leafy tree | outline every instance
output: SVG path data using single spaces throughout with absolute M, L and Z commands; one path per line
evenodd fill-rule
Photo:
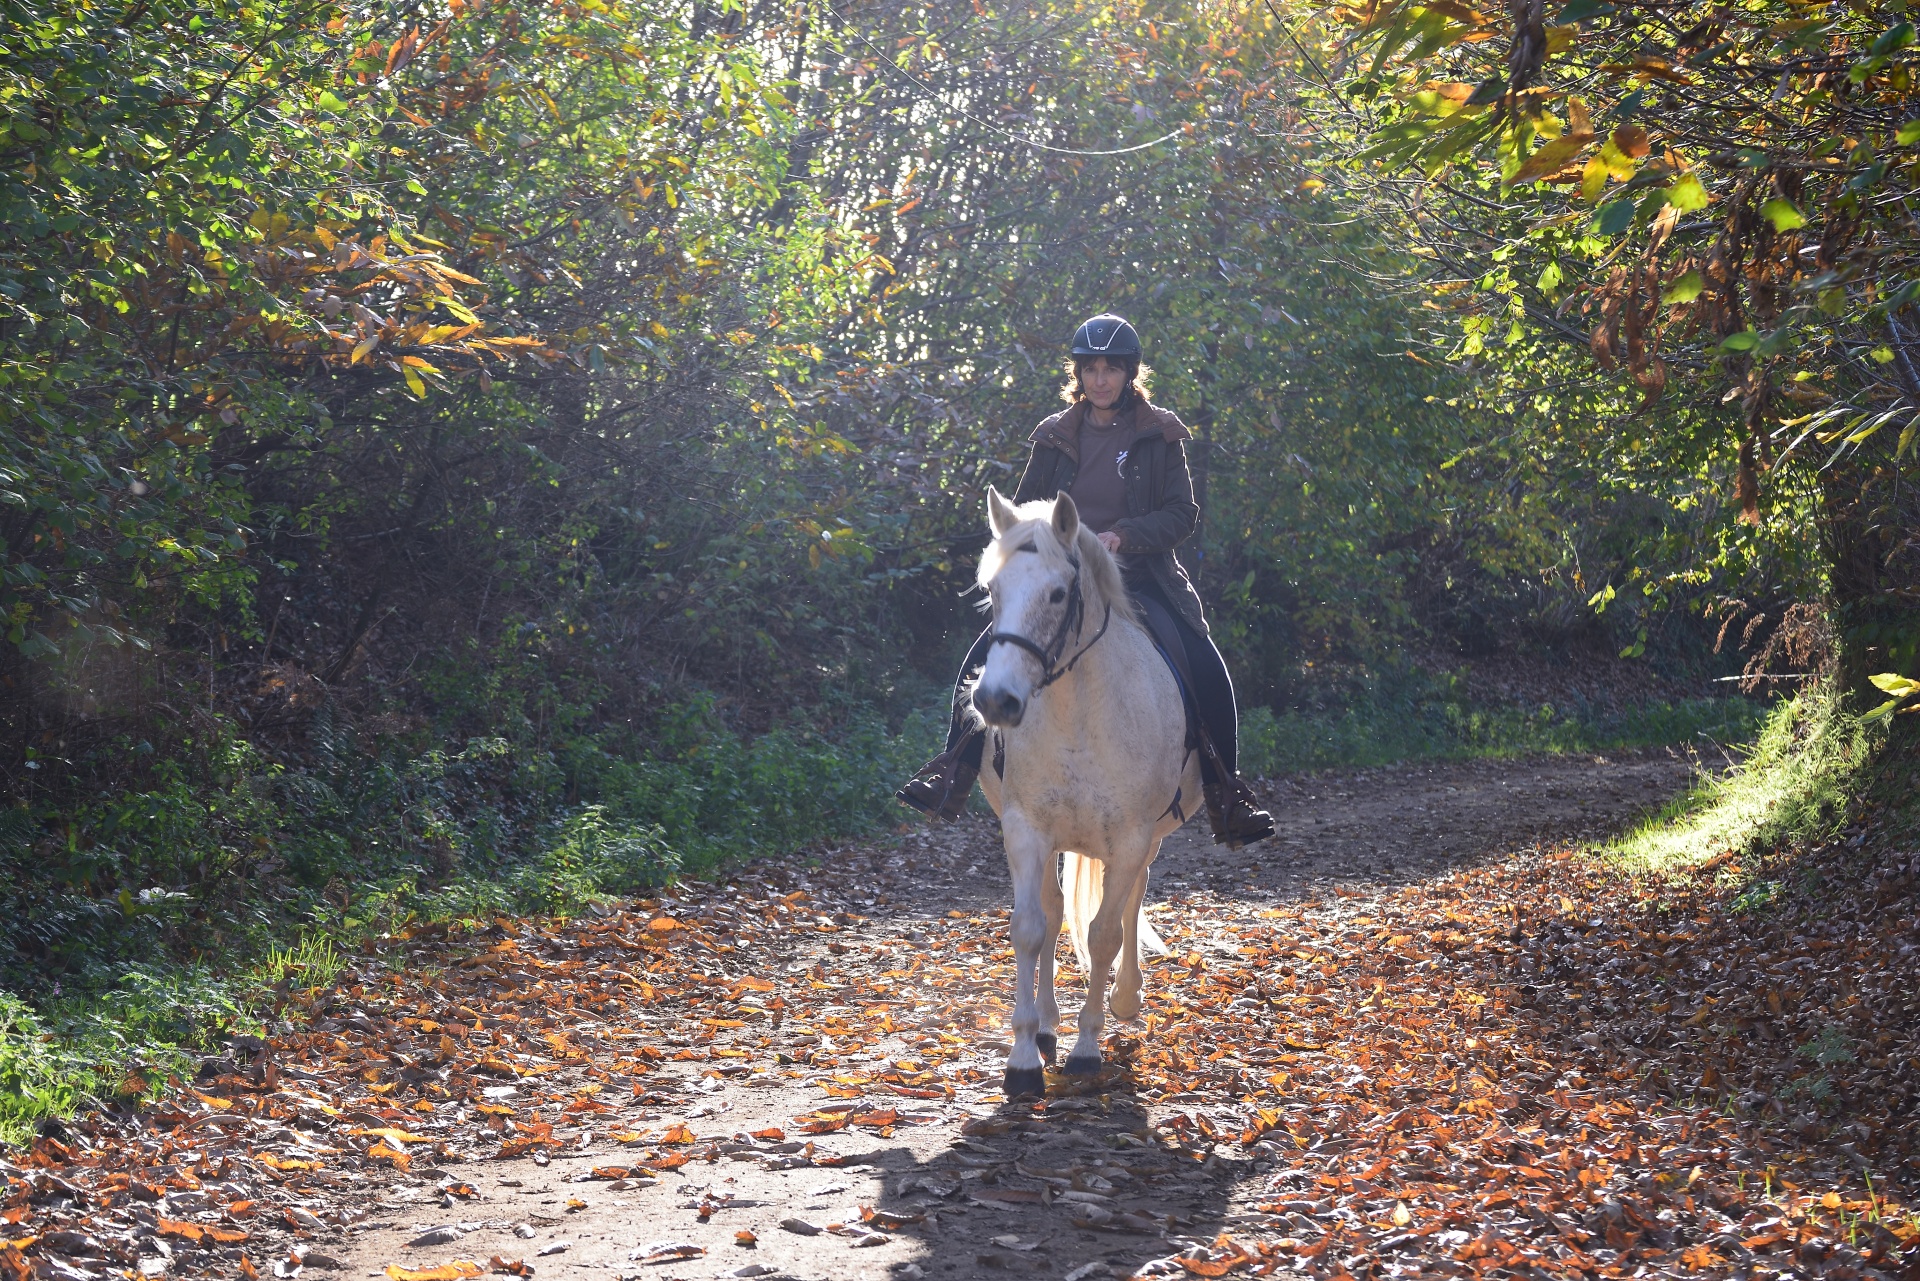
M 1909 536 L 1916 523 L 1913 474 L 1920 405 L 1911 303 L 1920 296 L 1910 218 L 1920 121 L 1912 121 L 1913 28 L 1900 4 L 1813 9 L 1784 3 L 1671 7 L 1572 0 L 1553 19 L 1533 0 L 1492 15 L 1461 4 L 1389 3 L 1339 11 L 1351 25 L 1344 91 L 1365 119 L 1376 187 L 1423 233 L 1433 286 L 1466 285 L 1474 291 L 1458 333 L 1468 351 L 1491 348 L 1505 330 L 1507 377 L 1517 392 L 1534 384 L 1544 348 L 1577 340 L 1603 369 L 1620 370 L 1641 403 L 1615 412 L 1594 445 L 1684 459 L 1711 478 L 1746 525 L 1778 524 L 1782 554 L 1816 551 L 1850 680 L 1913 661 L 1919 641 L 1920 550 Z

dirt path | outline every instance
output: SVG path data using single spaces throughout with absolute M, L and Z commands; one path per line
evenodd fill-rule
M 1148 903 L 1173 953 L 1150 964 L 1143 1023 L 1109 1030 L 1110 1069 L 1093 1082 L 1051 1077 L 1045 1102 L 1006 1104 L 999 1091 L 1010 981 L 1005 863 L 989 816 L 781 863 L 574 922 L 502 921 L 472 936 L 395 938 L 326 988 L 295 997 L 306 1014 L 153 1112 L 100 1117 L 1 1172 L 15 1245 L 0 1244 L 0 1281 L 322 1274 L 442 1281 L 489 1271 L 567 1278 L 932 1278 L 1278 1275 L 1339 1276 L 1890 1276 L 1919 1225 L 1860 1177 L 1890 1131 L 1809 1113 L 1783 1128 L 1713 1077 L 1747 1024 L 1715 1019 L 1741 997 L 1685 987 L 1725 949 L 1571 847 L 1650 810 L 1689 782 L 1685 761 L 1657 755 L 1389 768 L 1287 780 L 1269 789 L 1280 837 L 1230 856 L 1190 827 L 1163 850 Z M 1070 959 L 1060 995 L 1069 1026 L 1081 996 Z M 1609 976 L 1646 975 L 1622 1007 Z
M 995 820 L 976 814 L 956 825 L 913 832 L 900 847 L 855 847 L 828 856 L 808 880 L 855 898 L 865 919 L 837 934 L 787 940 L 760 964 L 833 988 L 806 1027 L 772 1038 L 788 1058 L 843 1047 L 820 1021 L 885 1009 L 897 1031 L 848 1046 L 817 1073 L 704 1077 L 705 1063 L 646 1079 L 650 1096 L 671 1102 L 632 1114 L 635 1127 L 742 1137 L 718 1162 L 696 1162 L 645 1186 L 591 1178 L 592 1168 L 623 1165 L 622 1148 L 601 1138 L 561 1150 L 548 1166 L 509 1160 L 450 1171 L 479 1190 L 455 1215 L 431 1209 L 431 1180 L 400 1188 L 355 1230 L 345 1261 L 355 1273 L 446 1250 L 407 1249 L 404 1242 L 448 1220 L 492 1222 L 458 1251 L 528 1256 L 545 1275 L 879 1277 L 1118 1276 L 1246 1220 L 1263 1190 L 1256 1161 L 1220 1153 L 1201 1161 L 1169 1150 L 1153 1130 L 1182 1103 L 1158 1091 L 1114 1087 L 1043 1108 L 1004 1108 L 998 1086 L 1004 1055 L 1003 979 L 933 991 L 846 991 L 923 957 L 930 963 L 1001 950 L 1009 888 Z M 1156 867 L 1151 915 L 1171 939 L 1197 943 L 1199 930 L 1178 926 L 1188 906 L 1226 901 L 1267 905 L 1424 878 L 1544 842 L 1600 835 L 1664 800 L 1688 782 L 1686 763 L 1662 756 L 1622 761 L 1580 759 L 1379 769 L 1285 781 L 1268 789 L 1282 833 L 1275 842 L 1228 855 L 1195 822 L 1168 842 Z M 911 1124 L 854 1126 L 814 1140 L 814 1159 L 788 1168 L 801 1139 L 792 1119 L 834 1102 L 820 1087 L 838 1082 L 869 1111 L 898 1110 Z M 954 1097 L 921 1101 L 869 1088 L 880 1067 L 921 1063 L 957 1031 L 967 1040 L 943 1066 Z M 862 1207 L 879 1207 L 916 1219 L 890 1232 L 800 1234 L 782 1223 L 862 1225 Z M 642 1263 L 650 1245 L 703 1247 L 706 1255 L 683 1262 Z M 1070 979 L 1061 1001 L 1069 1026 L 1082 990 Z M 499 1229 L 526 1222 L 536 1234 L 524 1242 Z M 780 1128 L 784 1141 L 752 1141 L 751 1134 Z M 562 1241 L 565 1253 L 536 1258 Z

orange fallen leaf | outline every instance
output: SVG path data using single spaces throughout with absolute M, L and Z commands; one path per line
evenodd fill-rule
M 384 1273 L 393 1281 L 459 1281 L 484 1274 L 488 1270 L 477 1262 L 466 1260 L 454 1260 L 445 1264 L 423 1269 L 411 1269 L 399 1264 L 389 1264 Z
M 392 1147 L 383 1141 L 376 1143 L 366 1154 L 372 1158 L 389 1162 L 396 1168 L 404 1171 L 410 1169 L 411 1159 L 402 1149 Z
M 692 1159 L 690 1154 L 683 1151 L 664 1153 L 658 1157 L 644 1161 L 640 1164 L 649 1169 L 656 1170 L 670 1170 L 679 1168 L 689 1163 Z

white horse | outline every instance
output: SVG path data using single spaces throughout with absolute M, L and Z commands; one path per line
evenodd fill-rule
M 1120 956 L 1110 1003 L 1115 1017 L 1131 1021 L 1142 1009 L 1141 947 L 1167 950 L 1142 913 L 1149 869 L 1164 839 L 1201 805 L 1199 758 L 1187 749 L 1187 718 L 1179 686 L 1136 614 L 1113 558 L 1082 523 L 1070 496 L 1015 506 L 991 489 L 987 511 L 993 536 L 977 574 L 991 601 L 994 642 L 972 692 L 972 706 L 1004 744 L 1004 778 L 991 762 L 980 776 L 986 798 L 1000 816 L 1014 892 L 1011 932 L 1017 964 L 1013 1046 L 1004 1079 L 1008 1096 L 1044 1092 L 1043 1060 L 1052 1061 L 1056 1050 L 1055 946 L 1064 918 L 1089 985 L 1066 1071 L 1085 1075 L 1099 1071 L 1110 965 Z

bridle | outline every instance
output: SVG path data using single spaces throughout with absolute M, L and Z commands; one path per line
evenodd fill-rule
M 1112 605 L 1108 602 L 1100 629 L 1063 664 L 1058 661 L 1065 652 L 1071 637 L 1078 634 L 1084 621 L 1084 598 L 1081 586 L 1081 565 L 1077 556 L 1069 556 L 1074 572 L 1068 592 L 1067 604 L 1053 637 L 1045 647 L 1018 633 L 991 631 L 988 636 L 989 645 L 1005 643 L 1027 651 L 1040 662 L 1044 676 L 1034 691 L 1043 690 L 1072 671 L 1077 662 L 1106 634 L 1111 621 Z M 1030 542 L 1018 550 L 1038 551 Z

